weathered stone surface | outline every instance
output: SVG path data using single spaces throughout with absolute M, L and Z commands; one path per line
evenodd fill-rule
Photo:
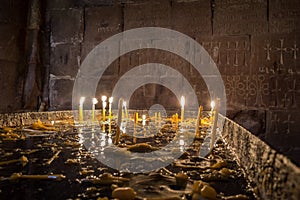
M 171 26 L 171 10 L 169 1 L 160 0 L 158 1 L 138 1 L 134 4 L 125 4 L 124 13 L 124 29 L 126 30 L 134 28 L 143 27 L 157 26 L 161 27 L 170 28 Z
M 85 31 L 84 40 L 85 44 L 87 42 L 97 44 L 111 36 L 112 36 L 117 33 L 119 33 L 122 29 L 122 11 L 121 6 L 112 6 L 108 7 L 104 7 L 86 8 L 85 13 Z
M 0 74 L 1 80 L 0 89 L 1 93 L 0 104 L 0 112 L 11 112 L 17 110 L 21 108 L 21 101 L 22 89 L 21 85 L 22 81 L 21 77 L 19 76 L 19 72 L 18 70 L 19 66 L 17 63 L 13 62 L 4 61 L 0 60 Z
M 57 76 L 69 75 L 74 78 L 77 74 L 80 63 L 80 47 L 79 45 L 65 44 L 60 44 L 53 47 L 51 48 L 50 61 L 50 73 Z
M 214 61 L 222 75 L 238 75 L 249 74 L 251 68 L 249 64 L 250 56 L 250 40 L 248 36 L 218 36 L 206 37 L 200 36 L 195 39 L 202 45 L 209 54 Z
M 265 113 L 264 111 L 250 110 L 242 110 L 234 116 L 233 120 L 237 123 L 239 124 L 252 133 L 258 136 L 261 135 L 263 135 L 265 132 L 265 117 L 266 119 Z
M 61 78 L 60 77 L 56 77 L 52 75 L 50 78 L 49 88 L 50 87 L 51 88 L 50 93 L 50 110 L 67 110 L 72 108 L 72 94 L 74 82 L 74 80 L 70 78 L 65 77 Z
M 24 42 L 25 38 L 24 37 L 24 32 L 19 28 L 15 26 L 9 25 L 1 25 L 0 28 L 0 58 L 1 60 L 12 61 L 18 62 L 22 57 L 23 56 Z
M 240 165 L 244 168 L 246 173 L 253 185 L 257 187 L 258 194 L 261 198 L 268 199 L 298 199 L 300 194 L 300 169 L 296 166 L 286 157 L 278 153 L 269 146 L 248 131 L 229 119 L 226 119 L 222 134 L 235 153 L 239 161 Z
M 1 1 L 0 14 L 0 23 L 3 24 L 7 24 L 15 26 L 22 28 L 26 24 L 27 16 L 28 1 L 18 0 L 4 0 L 6 1 Z
M 300 62 L 299 49 L 300 39 L 299 34 L 292 33 L 290 34 L 273 34 L 256 36 L 252 37 L 251 42 L 253 59 L 252 60 L 252 73 L 259 73 L 268 75 L 285 74 L 300 74 L 299 68 Z
M 211 35 L 212 33 L 211 13 L 211 6 L 210 1 L 202 0 L 198 1 L 182 2 L 178 3 L 174 2 L 171 7 L 171 13 L 172 29 L 173 29 L 186 34 L 194 38 L 195 37 L 202 35 Z
M 251 34 L 255 35 L 268 32 L 267 11 L 267 0 L 251 0 L 247 1 L 231 0 L 216 0 L 214 8 L 213 27 L 213 34 L 221 35 L 246 34 Z
M 271 33 L 288 33 L 298 31 L 300 31 L 300 2 L 297 0 L 273 0 L 269 2 L 269 28 Z
M 259 74 L 259 76 L 264 76 L 268 82 L 269 88 L 269 94 L 268 92 L 269 100 L 268 107 L 274 109 L 292 109 L 299 108 L 300 106 L 299 102 L 297 101 L 297 97 L 299 97 L 299 93 L 298 89 L 299 81 L 298 82 L 300 61 L 298 53 L 298 46 L 300 39 L 296 34 L 278 34 L 274 35 L 269 35 L 253 37 L 252 42 L 252 74 Z
M 55 10 L 51 11 L 51 38 L 50 40 L 52 48 L 58 44 L 65 43 L 78 43 L 82 42 L 83 38 L 83 9 L 79 8 L 71 8 L 73 9 L 63 10 Z

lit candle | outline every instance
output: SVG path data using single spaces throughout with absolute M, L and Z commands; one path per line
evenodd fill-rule
M 83 104 L 85 100 L 85 97 L 81 97 L 80 99 L 79 106 L 79 121 L 83 121 Z
M 161 126 L 161 114 L 162 113 L 158 112 L 158 125 Z
M 213 112 L 215 107 L 215 101 L 211 101 L 211 105 L 210 103 L 211 107 L 211 114 L 210 112 L 211 118 L 213 116 Z
M 215 110 L 214 113 L 213 124 L 211 138 L 210 147 L 210 151 L 212 151 L 214 145 L 216 134 L 217 125 L 218 117 L 219 110 L 220 104 L 220 100 L 221 99 L 217 98 L 216 103 L 214 106 Z
M 183 123 L 184 119 L 184 112 L 185 100 L 184 96 L 181 96 L 181 123 Z
M 145 126 L 146 124 L 146 115 L 142 115 L 142 125 Z
M 202 105 L 200 105 L 198 112 L 198 114 L 196 124 L 196 137 L 197 139 L 200 135 L 199 136 L 200 131 L 199 130 L 199 126 L 201 125 L 201 121 L 203 109 Z
M 134 121 L 136 125 L 138 122 L 138 118 L 139 120 L 138 116 L 138 112 L 135 112 L 134 117 Z
M 128 111 L 126 103 L 126 101 L 123 101 L 123 105 L 125 113 L 125 118 L 128 119 Z
M 92 101 L 92 121 L 95 121 L 95 104 L 99 103 L 97 102 L 99 101 L 95 98 L 93 98 Z
M 103 121 L 105 121 L 105 116 L 106 108 L 107 102 L 106 104 L 107 97 L 106 96 L 102 96 L 101 101 L 102 99 L 102 108 L 103 114 L 102 119 L 103 117 Z
M 112 107 L 113 97 L 110 97 L 109 100 L 109 117 L 111 120 L 112 114 Z
M 115 142 L 116 146 L 119 142 L 120 138 L 120 128 L 122 120 L 122 115 L 123 99 L 121 98 L 119 99 L 118 108 L 118 116 L 116 133 Z

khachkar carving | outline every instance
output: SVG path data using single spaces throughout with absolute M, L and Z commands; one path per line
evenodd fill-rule
M 269 91 L 269 84 L 266 80 L 266 77 L 263 75 L 247 75 L 243 76 L 239 75 L 233 76 L 226 76 L 225 84 L 229 107 L 233 107 L 241 109 L 253 109 L 266 108 Z
M 285 44 L 287 43 L 286 39 L 282 38 L 280 38 L 276 41 L 272 41 L 268 40 L 264 41 L 266 42 L 263 48 L 264 54 L 265 56 L 263 62 L 264 64 L 259 67 L 259 72 L 261 73 L 272 74 L 276 74 L 278 71 L 281 75 L 282 73 L 289 74 L 300 74 L 300 72 L 297 71 L 297 67 L 296 67 L 299 62 L 298 54 L 299 48 L 297 42 L 298 41 L 293 41 L 292 44 Z M 279 46 L 275 45 L 276 43 L 277 45 L 279 40 Z M 292 43 L 289 40 L 288 43 Z
M 233 75 L 248 74 L 249 72 L 248 62 L 250 59 L 249 37 L 245 36 L 233 36 L 231 37 L 223 37 L 203 38 L 207 41 L 200 41 L 200 44 L 203 46 L 213 59 L 217 65 L 222 75 Z
M 270 111 L 269 116 L 270 121 L 267 129 L 267 132 L 271 134 L 291 134 L 299 132 L 297 129 L 299 129 L 294 125 L 297 125 L 295 120 L 299 117 L 295 112 L 286 113 L 285 111 Z

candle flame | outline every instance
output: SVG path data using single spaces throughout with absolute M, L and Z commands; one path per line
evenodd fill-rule
M 181 96 L 181 107 L 184 107 L 185 103 L 185 97 L 183 96 Z
M 102 96 L 101 99 L 103 102 L 107 100 L 107 96 Z
M 142 119 L 145 120 L 146 120 L 146 115 L 142 115 Z
M 82 105 L 84 103 L 85 99 L 85 97 L 81 97 L 80 100 L 80 104 Z
M 92 102 L 94 105 L 98 103 L 98 101 L 95 97 L 94 99 L 93 97 Z
M 211 109 L 213 110 L 215 106 L 215 101 L 211 101 Z
M 109 100 L 110 105 L 113 101 L 113 97 L 110 97 Z

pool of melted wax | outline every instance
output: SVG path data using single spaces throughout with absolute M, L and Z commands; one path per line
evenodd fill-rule
M 185 148 L 181 156 L 169 165 L 150 172 L 140 173 L 131 173 L 124 170 L 120 172 L 103 164 L 99 158 L 105 151 L 110 149 L 107 144 L 99 143 L 99 149 L 89 143 L 98 143 L 102 138 L 111 145 L 115 134 L 114 127 L 111 135 L 102 134 L 98 129 L 89 129 L 85 132 L 74 127 L 66 125 L 59 127 L 60 131 L 52 132 L 31 131 L 17 130 L 17 134 L 26 136 L 25 139 L 7 140 L 0 138 L 0 153 L 1 162 L 17 159 L 24 155 L 29 161 L 23 166 L 21 162 L 17 162 L 0 166 L 0 199 L 96 199 L 100 197 L 107 197 L 111 200 L 113 189 L 117 187 L 132 187 L 136 193 L 135 199 L 166 199 L 171 198 L 192 199 L 193 182 L 197 180 L 205 181 L 217 191 L 217 199 L 224 199 L 228 196 L 242 194 L 251 199 L 256 199 L 241 169 L 237 164 L 232 153 L 225 146 L 223 142 L 219 140 L 211 155 L 204 158 L 199 156 L 200 147 L 204 140 L 206 128 L 201 129 L 203 133 L 200 138 L 194 140 L 193 144 Z M 121 138 L 119 148 L 129 152 L 130 146 L 141 143 L 148 144 L 146 151 L 154 151 L 167 145 L 176 135 L 176 130 L 171 125 L 166 125 L 159 133 L 147 138 L 135 138 L 125 135 Z M 63 174 L 65 178 L 61 180 L 50 180 L 24 179 L 10 180 L 11 174 L 20 173 L 27 175 Z M 175 178 L 177 174 L 182 172 L 188 175 L 187 183 L 183 186 L 178 185 Z M 145 147 L 134 149 L 138 152 L 145 152 Z M 126 169 L 129 164 L 124 161 L 121 165 Z M 91 135 L 83 138 L 84 134 Z M 87 140 L 89 145 L 85 146 Z

